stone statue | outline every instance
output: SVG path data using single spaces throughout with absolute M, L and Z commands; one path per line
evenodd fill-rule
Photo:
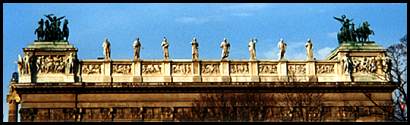
M 37 35 L 37 41 L 45 40 L 44 39 L 44 32 L 43 28 L 44 24 L 44 20 L 42 19 L 40 19 L 39 23 L 38 21 L 39 26 L 35 31 L 34 33 Z
M 279 60 L 282 60 L 284 57 L 287 44 L 286 44 L 283 39 L 282 37 L 278 43 L 279 53 Z
M 104 50 L 104 56 L 105 58 L 103 59 L 108 60 L 110 60 L 110 44 L 107 37 L 106 39 L 105 37 L 104 43 L 103 41 L 103 46 L 102 46 Z
M 133 45 L 134 51 L 134 60 L 139 60 L 140 56 L 140 52 L 141 44 L 139 38 L 138 38 L 134 41 Z
M 162 48 L 163 48 L 164 60 L 168 60 L 169 56 L 169 50 L 168 49 L 169 45 L 166 38 L 165 36 L 161 44 Z
M 221 49 L 222 47 L 222 55 L 221 56 L 222 60 L 227 59 L 227 58 L 229 54 L 230 43 L 228 42 L 226 38 L 225 37 L 220 46 Z
M 308 42 L 305 44 L 307 56 L 307 60 L 313 60 L 313 45 L 310 38 L 306 41 Z
M 256 39 L 251 39 L 248 44 L 248 47 L 250 55 L 250 60 L 256 60 L 256 49 L 255 51 L 256 43 Z
M 198 49 L 199 45 L 196 38 L 193 38 L 192 43 L 191 41 L 192 49 L 192 60 L 196 60 L 195 61 L 199 59 L 199 54 Z
M 38 72 L 36 73 L 41 73 L 42 72 L 41 67 L 43 65 L 42 62 L 43 64 L 42 60 L 42 56 L 38 56 L 36 62 L 36 70 L 34 70 Z
M 342 56 L 343 70 L 344 72 L 350 75 L 352 74 L 353 70 L 353 63 L 351 59 L 346 54 L 343 58 Z
M 67 67 L 66 65 L 66 73 L 73 73 L 74 65 L 74 58 L 73 53 L 70 53 L 68 57 L 67 55 L 66 63 Z
M 18 72 L 19 74 L 23 74 L 24 64 L 23 65 L 23 60 L 20 54 L 18 54 L 18 62 L 17 60 L 18 68 Z
M 68 25 L 68 21 L 66 18 L 64 21 L 62 35 L 63 40 L 65 37 L 65 41 L 68 41 L 69 33 Z
M 24 66 L 24 71 L 26 74 L 30 74 L 31 72 L 30 73 L 31 68 L 30 70 L 31 66 L 31 63 L 30 65 L 31 59 L 31 55 L 27 53 L 26 52 L 24 59 L 23 58 Z

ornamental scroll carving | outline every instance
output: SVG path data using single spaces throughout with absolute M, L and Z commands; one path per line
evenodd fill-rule
M 172 67 L 172 73 L 175 74 L 189 74 L 193 71 L 191 71 L 192 67 L 191 69 L 191 64 L 173 64 Z
M 219 64 L 202 64 L 201 69 L 202 69 L 201 72 L 203 74 L 219 74 Z
M 101 65 L 99 64 L 83 64 L 82 69 L 82 73 L 85 74 L 101 74 Z
M 161 73 L 161 64 L 142 64 L 142 73 L 145 74 L 150 74 Z
M 334 65 L 332 64 L 317 64 L 316 67 L 316 72 L 319 74 L 321 74 L 334 73 Z
M 113 64 L 113 73 L 124 74 L 130 74 L 131 72 L 131 64 Z
M 358 73 L 375 73 L 377 68 L 376 64 L 376 60 L 375 57 L 352 57 L 353 66 L 354 68 L 353 67 L 353 72 Z
M 259 68 L 259 73 L 264 74 L 277 74 L 277 64 L 259 64 L 258 70 Z
M 230 67 L 230 73 L 237 74 L 245 74 L 249 73 L 249 69 L 248 64 L 231 64 Z
M 291 64 L 289 65 L 288 66 L 288 70 L 290 73 L 301 74 L 305 74 L 306 72 L 306 68 L 305 64 Z

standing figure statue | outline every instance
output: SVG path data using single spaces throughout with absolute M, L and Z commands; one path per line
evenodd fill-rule
M 22 58 L 20 54 L 18 54 L 18 58 L 17 62 L 18 66 L 18 73 L 20 74 L 24 74 L 23 69 L 24 71 L 24 63 Z
M 391 58 L 387 56 L 383 56 L 385 57 L 382 57 L 382 66 L 383 66 L 382 70 L 385 74 L 386 78 L 389 80 L 391 80 L 391 76 L 392 62 Z
M 51 40 L 55 41 L 56 40 L 61 40 L 61 30 L 59 26 L 60 26 L 61 22 L 60 20 L 64 18 L 65 16 L 57 18 L 56 16 L 52 16 L 55 14 L 47 14 L 49 15 L 44 15 L 50 20 L 51 24 L 50 23 L 51 27 L 51 32 L 49 32 L 51 37 Z
M 353 63 L 351 59 L 349 59 L 351 58 L 347 56 L 347 53 L 343 58 L 342 56 L 343 70 L 344 72 L 350 75 L 352 74 L 353 70 Z
M 335 19 L 342 23 L 342 26 L 339 33 L 338 34 L 338 38 L 339 44 L 346 41 L 351 41 L 352 39 L 351 34 L 352 34 L 349 27 L 351 26 L 350 22 L 354 20 L 352 19 L 347 19 L 345 15 L 342 15 L 341 18 L 334 17 L 334 19 Z
M 26 74 L 30 74 L 31 72 L 29 71 L 31 71 L 30 67 L 31 69 L 31 62 L 30 64 L 31 60 L 31 55 L 28 53 L 26 53 L 24 59 L 23 58 L 24 66 L 24 73 Z
M 305 44 L 307 57 L 307 60 L 313 60 L 313 45 L 310 38 L 306 41 L 308 42 Z
M 256 60 L 256 48 L 255 50 L 256 46 L 256 41 L 258 41 L 254 38 L 255 39 L 251 39 L 248 44 L 248 47 L 250 55 L 250 60 Z
M 38 21 L 39 26 L 35 31 L 34 33 L 37 35 L 37 41 L 45 40 L 44 39 L 44 32 L 43 28 L 44 24 L 44 20 L 42 19 L 40 19 L 39 23 Z
M 45 34 L 44 35 L 45 39 L 44 37 L 45 41 L 47 41 L 51 40 L 51 31 L 52 33 L 50 24 L 49 20 L 46 20 L 45 23 Z
M 103 46 L 102 46 L 104 50 L 104 56 L 105 58 L 103 59 L 108 60 L 110 60 L 110 44 L 107 37 L 106 39 L 105 37 L 104 43 L 103 41 Z
M 166 38 L 165 36 L 161 44 L 162 48 L 163 48 L 164 60 L 168 60 L 169 56 L 169 50 L 168 49 L 169 45 Z
M 222 60 L 227 59 L 228 55 L 229 57 L 229 52 L 230 44 L 225 37 L 224 39 L 220 45 L 220 48 L 222 48 L 222 52 L 221 56 Z
M 278 43 L 279 53 L 279 60 L 282 60 L 284 57 L 287 44 L 286 44 L 283 39 L 282 37 Z
M 70 53 L 68 57 L 67 55 L 66 61 L 65 61 L 67 66 L 66 67 L 66 73 L 73 73 L 74 69 L 74 57 L 73 53 Z
M 196 38 L 194 37 L 191 43 L 192 47 L 192 60 L 197 61 L 199 58 L 199 54 L 198 49 L 199 45 Z
M 62 39 L 64 40 L 65 37 L 65 41 L 68 41 L 69 34 L 68 21 L 66 18 L 64 21 L 63 27 L 62 31 L 63 29 L 62 34 Z
M 134 51 L 134 59 L 135 61 L 139 60 L 140 56 L 140 52 L 141 44 L 139 38 L 138 38 L 134 41 L 133 45 Z

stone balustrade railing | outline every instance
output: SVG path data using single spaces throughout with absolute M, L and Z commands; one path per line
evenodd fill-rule
M 232 60 L 226 61 L 222 60 L 204 60 L 200 61 L 182 60 L 162 61 L 164 60 L 145 60 L 141 61 L 121 60 L 114 60 L 110 61 L 102 60 L 82 60 L 80 63 L 80 72 L 79 74 L 82 82 L 284 82 L 288 81 L 301 82 L 325 82 L 346 81 L 350 81 L 349 76 L 342 71 L 341 63 L 337 60 L 313 61 L 280 61 L 266 60 L 252 61 Z M 379 81 L 382 79 L 365 79 L 372 81 Z M 372 74 L 361 74 L 367 76 L 372 76 Z

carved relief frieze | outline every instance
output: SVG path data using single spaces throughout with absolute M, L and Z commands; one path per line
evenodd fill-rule
M 131 64 L 113 64 L 112 69 L 113 67 L 113 73 L 120 74 L 130 74 L 131 72 Z
M 247 74 L 249 73 L 249 69 L 248 64 L 230 64 L 230 73 L 237 74 Z
M 99 64 L 83 64 L 82 67 L 82 73 L 85 74 L 101 74 L 102 70 L 101 68 L 103 67 Z
M 186 63 L 184 64 L 172 64 L 172 73 L 175 74 L 190 74 L 192 71 L 191 64 Z
M 131 108 L 132 119 L 141 120 L 142 120 L 144 112 L 144 111 L 143 107 L 138 107 L 134 108 Z
M 317 74 L 329 74 L 334 73 L 335 69 L 334 71 L 334 64 L 316 64 L 316 70 Z
M 376 61 L 375 57 L 352 57 L 353 67 L 354 67 L 353 70 L 354 73 L 375 73 L 377 68 L 376 63 Z
M 277 64 L 259 64 L 259 68 L 258 66 L 259 72 L 261 74 L 276 74 L 278 73 L 277 68 Z
M 161 109 L 159 108 L 145 108 L 144 117 L 144 119 L 149 120 L 154 119 L 159 120 L 161 117 Z
M 289 64 L 288 67 L 288 72 L 290 73 L 301 74 L 305 74 L 306 72 L 306 65 L 304 64 Z
M 66 57 L 61 55 L 50 55 L 46 56 L 37 56 L 35 61 L 35 65 L 37 73 L 41 74 L 44 73 L 63 73 L 65 72 L 65 68 L 68 62 L 67 61 Z M 73 61 L 69 62 L 72 63 L 72 62 Z
M 37 114 L 35 118 L 35 121 L 40 121 L 49 120 L 50 117 L 48 116 L 50 116 L 49 111 L 49 109 L 37 109 Z
M 20 114 L 21 121 L 33 121 L 37 114 L 37 109 L 27 108 L 21 108 L 19 112 Z
M 174 108 L 172 107 L 162 107 L 161 110 L 161 119 L 164 120 L 172 120 L 174 116 Z
M 58 120 L 56 121 L 61 120 L 65 120 L 64 115 L 65 117 L 65 114 L 63 110 L 64 109 L 50 109 L 50 120 Z
M 219 74 L 220 70 L 219 72 L 219 64 L 202 64 L 201 67 L 202 70 L 201 71 L 202 74 Z
M 145 74 L 160 74 L 161 72 L 162 65 L 160 64 L 142 64 L 142 73 Z

